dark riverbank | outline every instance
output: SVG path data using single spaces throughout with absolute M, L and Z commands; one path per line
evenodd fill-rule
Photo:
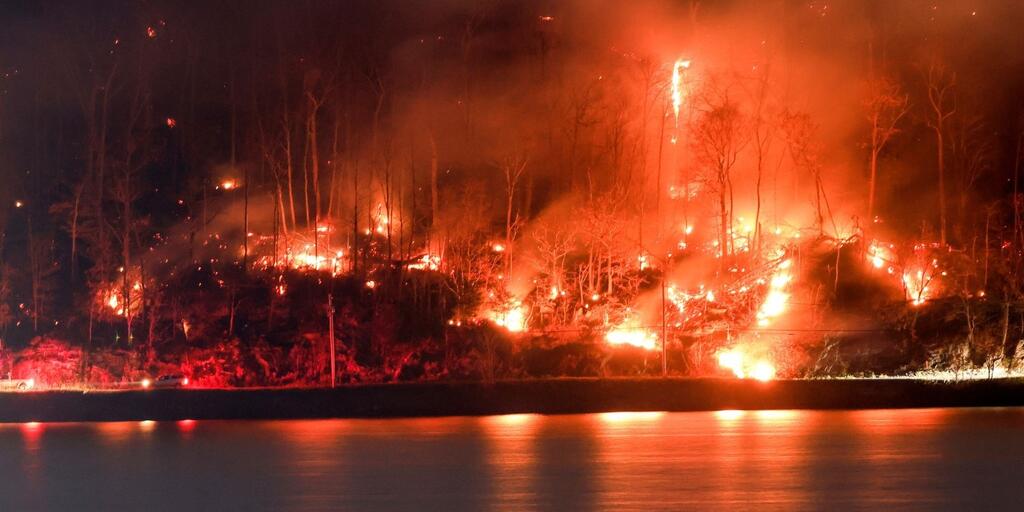
M 731 409 L 838 409 L 999 406 L 1024 406 L 1024 379 L 981 380 L 956 383 L 914 380 L 796 380 L 767 382 L 724 379 L 563 379 L 480 383 L 425 383 L 361 386 L 332 389 L 311 389 L 155 390 L 151 391 L 0 393 L 0 422 L 55 421 L 102 421 L 208 419 L 285 419 L 298 418 L 446 416 L 521 413 L 579 413 L 639 410 L 685 411 Z

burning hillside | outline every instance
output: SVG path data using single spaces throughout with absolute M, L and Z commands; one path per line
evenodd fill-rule
M 977 58 L 1017 44 L 1017 9 L 896 2 L 884 13 L 858 2 L 591 2 L 416 5 L 390 2 L 321 2 L 301 12 L 281 4 L 241 10 L 214 6 L 181 13 L 139 10 L 137 18 L 93 20 L 105 29 L 88 34 L 61 29 L 70 22 L 50 11 L 40 14 L 61 38 L 41 40 L 24 35 L 5 78 L 3 125 L 34 127 L 25 134 L 0 133 L 15 168 L 32 171 L 10 176 L 0 272 L 1 370 L 60 383 L 125 381 L 157 373 L 184 373 L 201 385 L 296 384 L 567 375 L 672 375 L 753 378 L 928 374 L 1015 374 L 1024 338 L 1024 230 L 1018 185 L 1024 125 L 1004 112 L 1018 113 L 1020 58 Z M 46 370 L 42 355 L 74 352 L 78 373 Z

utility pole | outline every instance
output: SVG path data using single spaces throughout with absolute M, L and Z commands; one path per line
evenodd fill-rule
M 662 318 L 661 327 L 662 369 L 662 376 L 667 378 L 667 322 L 666 299 L 666 288 L 665 277 L 663 276 L 661 283 L 661 314 Z
M 242 184 L 244 196 L 243 213 L 243 274 L 247 274 L 248 268 L 248 249 L 249 227 L 248 211 L 249 201 L 249 194 L 248 190 L 249 184 L 248 180 L 249 176 L 248 165 L 246 165 L 244 171 L 244 175 Z
M 331 358 L 330 362 L 331 372 L 331 386 L 332 388 L 336 387 L 336 353 L 334 327 L 334 315 L 333 294 L 328 294 L 328 303 L 330 351 Z

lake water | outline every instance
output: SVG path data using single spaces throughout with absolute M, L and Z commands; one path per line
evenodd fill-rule
M 1024 409 L 932 409 L 928 410 L 629 413 L 553 416 L 522 415 L 468 418 L 365 420 L 155 422 L 0 425 L 0 511 L 127 511 L 512 510 L 768 510 L 1019 509 L 1024 501 Z

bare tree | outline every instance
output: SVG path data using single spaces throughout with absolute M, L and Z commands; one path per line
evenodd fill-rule
M 544 224 L 532 232 L 536 246 L 537 266 L 542 275 L 546 275 L 547 284 L 553 292 L 556 299 L 564 290 L 565 259 L 575 244 L 575 235 L 571 228 L 566 229 L 564 224 L 560 222 L 552 222 Z M 561 319 L 563 323 L 567 318 L 563 315 Z
M 29 234 L 28 254 L 31 300 L 31 316 L 33 324 L 33 332 L 39 332 L 39 323 L 41 318 L 45 318 L 56 291 L 56 284 L 54 280 L 58 269 L 53 252 L 53 237 L 37 237 L 30 229 Z
M 515 194 L 520 181 L 526 170 L 528 162 L 528 158 L 525 152 L 517 151 L 512 151 L 502 157 L 498 164 L 504 176 L 506 196 L 505 241 L 505 272 L 508 277 L 511 271 L 511 246 L 515 237 L 521 213 L 515 210 Z
M 909 98 L 908 94 L 903 94 L 898 83 L 887 77 L 879 77 L 867 83 L 867 94 L 864 104 L 870 131 L 869 136 L 869 172 L 867 218 L 869 223 L 874 222 L 877 179 L 878 160 L 880 154 L 893 135 L 900 131 L 895 127 L 909 109 Z
M 926 74 L 927 86 L 927 93 L 930 110 L 927 120 L 927 125 L 933 130 L 936 140 L 940 226 L 940 241 L 944 246 L 947 242 L 947 214 L 945 184 L 945 162 L 944 153 L 947 128 L 947 120 L 956 113 L 956 98 L 955 93 L 956 75 L 947 71 L 944 67 L 933 61 L 929 66 Z
M 776 119 L 770 111 L 769 99 L 770 85 L 770 65 L 770 59 L 761 72 L 755 77 L 755 87 L 751 94 L 754 107 L 750 121 L 756 161 L 755 206 L 753 251 L 760 256 L 761 238 L 762 186 L 767 159 L 771 151 L 772 145 L 775 139 Z
M 719 242 L 722 256 L 727 257 L 731 254 L 732 208 L 733 195 L 732 184 L 732 172 L 740 153 L 746 142 L 743 116 L 738 106 L 725 95 L 715 95 L 709 99 L 705 110 L 698 116 L 692 130 L 691 145 L 698 163 L 704 171 L 704 180 L 717 193 L 719 208 Z
M 800 113 L 788 112 L 783 115 L 783 127 L 786 136 L 790 154 L 797 168 L 809 173 L 815 181 L 815 206 L 817 214 L 816 221 L 820 236 L 824 234 L 824 222 L 827 215 L 835 233 L 839 234 L 828 200 L 822 177 L 822 166 L 819 160 L 820 149 L 816 139 L 817 127 L 806 113 Z
M 950 158 L 953 170 L 956 174 L 958 204 L 959 230 L 961 238 L 965 237 L 969 219 L 968 200 L 978 180 L 993 164 L 995 157 L 995 150 L 993 139 L 979 116 L 971 115 L 960 115 L 950 123 L 948 130 L 951 153 Z

